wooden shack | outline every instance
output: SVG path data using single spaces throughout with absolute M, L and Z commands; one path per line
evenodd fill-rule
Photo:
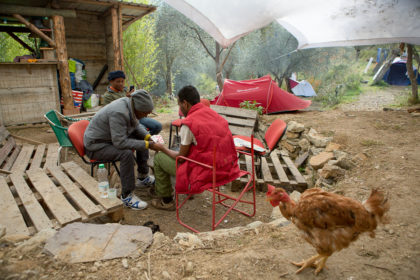
M 71 89 L 68 62 L 69 57 L 84 61 L 87 77 L 87 81 L 95 87 L 95 92 L 100 93 L 105 91 L 107 83 L 107 72 L 117 70 L 123 70 L 123 32 L 129 25 L 155 10 L 155 6 L 112 0 L 0 0 L 0 16 L 6 24 L 0 24 L 0 32 L 6 32 L 28 50 L 32 50 L 14 34 L 20 32 L 28 32 L 35 36 L 42 38 L 49 46 L 42 48 L 42 58 L 35 60 L 22 60 L 16 63 L 0 63 L 0 120 L 6 125 L 40 122 L 44 120 L 43 115 L 51 109 L 60 110 L 59 89 L 63 98 L 64 112 L 70 114 L 75 113 Z M 48 28 L 42 29 L 30 22 L 30 17 L 44 17 L 43 23 L 48 22 Z

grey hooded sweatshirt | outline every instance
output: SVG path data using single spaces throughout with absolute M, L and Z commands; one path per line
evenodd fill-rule
M 99 150 L 107 145 L 112 145 L 121 150 L 127 149 L 140 150 L 146 150 L 145 136 L 149 134 L 144 128 L 139 125 L 139 122 L 135 116 L 130 97 L 123 97 L 112 102 L 99 110 L 91 121 L 86 130 L 84 136 L 84 144 L 86 149 L 93 152 Z

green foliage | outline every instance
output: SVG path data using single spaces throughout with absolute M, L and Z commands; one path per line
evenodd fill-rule
M 255 101 L 244 101 L 239 104 L 240 106 L 240 108 L 248 109 L 257 111 L 259 115 L 262 115 L 263 113 L 264 108 L 258 104 L 262 104 L 260 103 L 259 103 L 254 100 Z
M 6 33 L 4 32 L 0 32 L 0 62 L 12 62 L 16 56 L 29 55 L 31 52 L 23 47 Z M 36 50 L 36 39 L 32 38 L 28 38 L 29 34 L 16 33 L 17 36 L 31 47 Z
M 213 79 L 206 74 L 205 73 L 200 73 L 198 79 L 197 84 L 197 88 L 199 91 L 201 96 L 202 95 L 213 95 L 214 92 L 217 84 Z
M 156 74 L 157 52 L 158 43 L 155 38 L 155 20 L 153 16 L 149 15 L 130 25 L 127 30 L 123 34 L 124 58 L 124 62 L 128 79 L 128 84 L 135 84 L 139 87 L 150 91 L 155 84 L 156 80 L 155 78 Z M 148 4 L 148 1 L 133 1 L 139 3 Z

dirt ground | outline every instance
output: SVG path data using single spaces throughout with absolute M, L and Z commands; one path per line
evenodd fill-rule
M 115 279 L 123 277 L 127 279 L 212 279 L 420 279 L 420 203 L 420 117 L 411 115 L 405 110 L 385 111 L 381 109 L 393 103 L 401 93 L 400 87 L 393 87 L 380 91 L 370 91 L 351 104 L 346 104 L 335 110 L 323 111 L 309 111 L 276 115 L 264 116 L 262 121 L 268 123 L 278 117 L 286 121 L 294 120 L 333 138 L 335 142 L 344 146 L 343 150 L 353 156 L 362 154 L 366 156 L 351 170 L 346 172 L 345 178 L 334 186 L 334 191 L 361 201 L 367 198 L 372 188 L 383 188 L 388 192 L 391 201 L 390 224 L 378 228 L 375 240 L 365 235 L 348 248 L 333 255 L 327 262 L 328 268 L 315 277 L 311 268 L 298 275 L 293 274 L 296 269 L 290 262 L 310 257 L 315 253 L 314 249 L 299 237 L 297 229 L 291 224 L 281 228 L 263 226 L 256 230 L 218 240 L 204 248 L 184 249 L 171 239 L 178 232 L 188 231 L 176 222 L 175 212 L 156 210 L 150 207 L 144 211 L 125 210 L 124 224 L 139 225 L 151 220 L 160 225 L 161 230 L 169 239 L 159 247 L 153 247 L 141 257 L 128 259 L 128 268 L 124 268 L 120 259 L 96 263 L 78 264 L 66 264 L 55 260 L 38 249 L 24 255 L 13 252 L 13 244 L 1 244 L 0 249 L 0 279 Z M 235 213 L 230 214 L 222 224 L 221 229 L 248 224 L 254 221 L 269 222 L 272 208 L 266 201 L 264 193 L 257 193 L 257 215 L 253 218 L 247 218 Z M 209 224 L 209 197 L 199 195 L 189 202 L 191 206 L 184 217 L 202 230 L 206 230 L 204 223 Z M 14 133 L 48 143 L 56 141 L 54 135 L 47 132 L 49 127 L 13 129 Z M 163 135 L 167 140 L 170 121 L 177 116 L 175 109 L 173 114 L 160 115 L 156 118 L 165 124 Z M 192 272 L 187 273 L 187 263 L 193 266 Z M 147 200 L 145 193 L 138 193 Z M 77 160 L 74 154 L 69 156 Z

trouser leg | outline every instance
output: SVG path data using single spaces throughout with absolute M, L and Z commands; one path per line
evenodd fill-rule
M 93 152 L 86 150 L 86 153 L 89 158 L 92 159 L 104 161 L 120 161 L 120 176 L 122 188 L 122 196 L 125 197 L 134 190 L 135 186 L 134 161 L 134 156 L 132 150 L 120 150 L 116 148 L 112 145 L 108 145 L 103 148 L 97 151 Z
M 162 152 L 157 152 L 154 158 L 154 163 L 155 185 L 155 191 L 157 196 L 162 197 L 171 197 L 173 191 L 170 176 L 176 176 L 176 166 L 175 160 L 170 157 Z
M 147 164 L 147 162 L 149 158 L 149 150 L 145 149 L 147 150 L 139 151 L 141 150 L 136 151 L 136 158 L 138 175 L 141 179 L 142 178 L 146 177 L 149 173 L 149 168 Z
M 141 125 L 142 125 L 149 131 L 151 135 L 154 135 L 159 134 L 162 129 L 162 124 L 154 119 L 150 118 L 143 118 L 139 121 Z

